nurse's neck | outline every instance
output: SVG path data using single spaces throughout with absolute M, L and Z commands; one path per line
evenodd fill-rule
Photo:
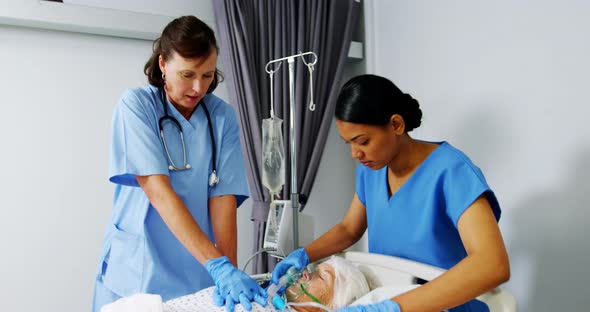
M 400 142 L 399 151 L 392 161 L 388 165 L 389 172 L 398 178 L 405 177 L 412 174 L 423 162 L 437 146 L 436 144 L 415 140 L 407 135 Z
M 188 108 L 173 104 L 175 107 L 181 114 L 186 120 L 190 120 L 191 117 L 194 112 L 198 106 L 198 104 L 193 108 Z
M 167 97 L 168 100 L 174 107 L 186 120 L 190 120 L 191 117 L 194 112 L 195 111 L 199 104 L 195 105 L 195 107 L 194 108 L 190 108 L 182 106 L 177 104 L 169 97 Z

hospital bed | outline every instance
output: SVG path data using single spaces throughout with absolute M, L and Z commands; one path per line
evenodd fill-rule
M 348 260 L 358 267 L 360 271 L 364 274 L 371 290 L 381 289 L 390 287 L 395 288 L 405 286 L 411 286 L 417 284 L 418 278 L 427 281 L 434 279 L 444 273 L 445 270 L 418 262 L 391 256 L 363 252 L 348 251 L 338 254 Z M 514 297 L 504 289 L 496 288 L 478 297 L 477 299 L 487 304 L 491 312 L 516 312 L 517 310 Z M 198 299 L 206 297 L 210 299 L 211 293 L 205 294 L 198 292 L 197 293 L 173 299 L 164 303 L 163 309 L 156 310 L 165 312 L 172 311 L 176 312 L 183 311 L 198 311 L 203 301 Z M 270 273 L 266 273 L 251 276 L 263 286 L 267 285 L 270 278 Z M 236 308 L 236 310 L 244 311 L 241 307 Z M 218 310 L 223 310 L 223 308 L 218 308 Z
M 379 287 L 417 284 L 418 279 L 429 281 L 437 277 L 445 272 L 445 270 L 425 264 L 397 257 L 361 252 L 348 251 L 340 254 L 339 255 L 354 263 L 366 277 L 371 290 Z M 477 299 L 487 304 L 491 312 L 517 312 L 515 298 L 507 291 L 500 288 L 496 288 L 478 297 Z

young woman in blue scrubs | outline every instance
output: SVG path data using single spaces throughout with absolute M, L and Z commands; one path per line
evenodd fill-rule
M 231 106 L 211 93 L 220 81 L 221 76 L 216 66 L 218 49 L 212 29 L 196 17 L 186 16 L 171 21 L 153 45 L 153 53 L 144 69 L 150 85 L 130 89 L 124 93 L 114 111 L 112 126 L 112 141 L 110 179 L 115 185 L 114 208 L 104 237 L 95 286 L 93 310 L 98 311 L 103 305 L 136 293 L 159 294 L 166 300 L 193 293 L 215 284 L 214 301 L 232 310 L 237 302 L 249 310 L 253 299 L 265 306 L 265 291 L 247 275 L 235 267 L 237 260 L 237 239 L 236 208 L 249 196 L 239 138 L 239 128 L 235 113 Z M 160 135 L 160 120 L 166 115 L 176 120 L 182 130 L 184 149 L 179 128 L 167 117 L 161 122 L 166 145 Z M 214 170 L 220 180 L 211 179 Z M 182 170 L 177 170 L 171 165 L 182 166 Z
M 363 75 L 351 79 L 343 87 L 337 100 L 336 123 L 340 135 L 351 148 L 352 157 L 361 162 L 356 171 L 356 190 L 348 212 L 342 221 L 322 236 L 304 248 L 297 249 L 277 265 L 273 273 L 274 282 L 292 265 L 299 267 L 341 251 L 358 241 L 368 228 L 369 252 L 406 258 L 449 270 L 439 277 L 411 291 L 374 305 L 348 307 L 338 311 L 443 311 L 488 311 L 486 304 L 472 299 L 508 280 L 510 273 L 507 252 L 497 223 L 501 211 L 497 200 L 479 168 L 462 152 L 446 142 L 427 142 L 414 139 L 407 133 L 420 126 L 422 114 L 418 102 L 385 78 L 372 75 Z

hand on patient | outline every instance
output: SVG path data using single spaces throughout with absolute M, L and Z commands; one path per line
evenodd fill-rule
M 295 266 L 296 269 L 300 270 L 309 264 L 309 258 L 304 248 L 299 248 L 291 253 L 284 259 L 277 264 L 272 273 L 271 283 L 278 284 L 280 279 L 287 271 L 291 266 Z
M 205 263 L 205 267 L 211 276 L 215 283 L 216 287 L 213 293 L 213 301 L 219 306 L 225 305 L 227 312 L 233 312 L 236 303 L 241 303 L 246 310 L 250 311 L 252 307 L 251 301 L 255 301 L 261 305 L 266 306 L 267 302 L 266 298 L 267 294 L 252 278 L 232 265 L 228 258 L 224 256 L 219 258 L 211 259 Z
M 401 312 L 399 305 L 394 301 L 387 299 L 376 304 L 366 305 L 361 305 L 345 307 L 337 310 L 337 312 Z

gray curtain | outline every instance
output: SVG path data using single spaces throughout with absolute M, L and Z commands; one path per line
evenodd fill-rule
M 253 253 L 261 248 L 270 199 L 261 182 L 262 159 L 261 120 L 270 116 L 270 81 L 264 67 L 268 61 L 302 52 L 313 51 L 319 56 L 313 74 L 313 97 L 317 107 L 314 112 L 309 111 L 309 78 L 308 69 L 299 59 L 296 63 L 295 77 L 297 160 L 298 191 L 308 197 L 313 185 L 333 116 L 334 108 L 344 64 L 347 58 L 353 30 L 361 7 L 355 0 L 214 0 L 214 6 L 220 49 L 221 62 L 228 86 L 230 101 L 238 113 L 241 126 L 241 141 L 246 160 L 248 179 L 253 203 L 252 218 L 255 228 Z M 284 120 L 284 135 L 287 175 L 282 198 L 289 198 L 290 190 L 289 107 L 288 65 L 285 61 L 274 77 L 274 92 L 275 114 Z M 268 272 L 274 264 L 273 259 L 261 254 L 254 260 L 253 273 Z

